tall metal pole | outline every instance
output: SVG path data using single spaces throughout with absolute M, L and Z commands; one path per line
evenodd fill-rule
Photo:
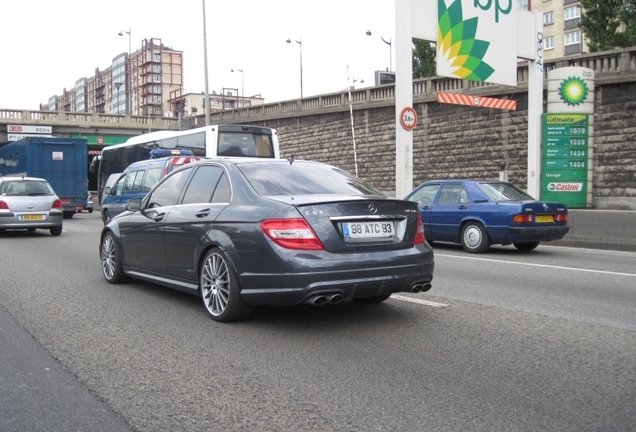
M 300 41 L 295 40 L 296 43 L 299 44 L 300 48 L 300 78 L 301 96 L 301 100 L 303 97 L 303 81 L 302 62 L 302 39 L 301 37 Z M 286 43 L 291 43 L 291 38 L 286 39 Z
M 300 49 L 300 76 L 301 96 L 301 100 L 303 97 L 303 72 L 302 68 L 303 64 L 302 57 L 302 37 L 298 43 L 299 43 Z
M 208 127 L 210 123 L 210 113 L 209 98 L 208 75 L 207 45 L 206 21 L 205 4 L 205 0 L 202 0 L 203 12 L 203 22 L 204 56 L 204 63 L 205 85 L 205 98 L 204 102 L 205 114 L 205 123 Z

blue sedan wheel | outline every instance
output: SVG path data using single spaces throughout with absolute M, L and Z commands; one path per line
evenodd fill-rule
M 200 292 L 203 303 L 207 311 L 214 320 L 228 322 L 248 318 L 253 311 L 253 307 L 244 303 L 240 296 L 240 287 L 236 275 L 224 253 L 215 247 L 207 253 L 203 261 L 200 278 Z
M 487 232 L 485 228 L 480 222 L 470 221 L 463 226 L 461 237 L 461 242 L 464 249 L 471 253 L 484 253 L 489 249 L 491 242 Z

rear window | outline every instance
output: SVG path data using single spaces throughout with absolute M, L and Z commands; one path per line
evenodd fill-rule
M 37 196 L 54 195 L 54 191 L 47 181 L 43 181 L 20 180 L 16 181 L 8 181 L 0 183 L 0 194 L 7 196 Z
M 237 165 L 254 188 L 262 196 L 279 196 L 333 194 L 358 195 L 372 195 L 385 196 L 369 184 L 343 170 L 324 164 L 296 161 L 291 164 L 287 163 L 256 162 Z
M 221 156 L 236 156 L 259 157 L 274 158 L 274 149 L 271 135 L 267 134 L 250 133 L 242 132 L 220 132 L 219 133 L 217 154 Z
M 515 186 L 509 183 L 480 183 L 480 186 L 492 201 L 518 201 L 535 200 L 533 198 Z

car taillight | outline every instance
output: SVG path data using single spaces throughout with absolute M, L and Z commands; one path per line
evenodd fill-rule
M 417 220 L 416 233 L 414 241 L 414 245 L 420 244 L 425 242 L 425 236 L 423 223 L 421 218 L 421 214 L 418 212 L 417 216 Z
M 62 207 L 62 203 L 60 199 L 56 199 L 52 205 L 51 209 L 61 209 Z
M 513 216 L 512 221 L 512 222 L 517 223 L 533 223 L 535 220 L 535 216 L 532 214 L 517 214 Z
M 556 223 L 557 222 L 567 222 L 568 220 L 568 214 L 563 213 L 559 213 L 557 214 L 556 214 L 554 219 Z
M 1 200 L 0 201 L 0 209 L 9 210 L 9 208 L 6 202 Z
M 265 220 L 260 223 L 261 228 L 267 236 L 280 246 L 290 249 L 311 250 L 323 250 L 324 248 L 322 244 L 314 232 L 305 220 L 300 218 L 294 219 L 273 219 Z

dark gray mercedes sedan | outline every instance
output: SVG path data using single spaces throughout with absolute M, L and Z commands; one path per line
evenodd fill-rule
M 254 307 L 260 305 L 333 304 L 348 300 L 360 303 L 380 303 L 396 292 L 421 292 L 430 290 L 434 266 L 433 252 L 425 240 L 422 222 L 416 203 L 387 197 L 359 178 L 336 167 L 317 162 L 286 159 L 206 159 L 183 167 L 169 174 L 142 199 L 130 200 L 125 212 L 112 219 L 101 232 L 99 249 L 104 277 L 112 284 L 136 278 L 201 296 L 208 314 L 217 321 L 230 321 L 248 318 Z

